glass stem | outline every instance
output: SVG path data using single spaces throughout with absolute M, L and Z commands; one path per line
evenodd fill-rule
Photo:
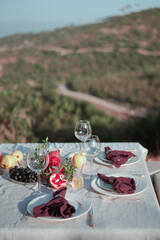
M 93 158 L 91 158 L 91 179 L 93 176 Z
M 38 182 L 38 192 L 42 191 L 41 190 L 40 185 L 41 187 L 41 183 L 40 174 L 37 174 Z
M 85 151 L 85 141 L 82 141 L 81 153 L 83 151 Z

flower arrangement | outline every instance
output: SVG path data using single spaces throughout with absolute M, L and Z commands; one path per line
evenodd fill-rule
M 54 151 L 49 151 L 48 148 L 48 138 L 44 139 L 46 140 L 42 140 L 43 144 L 41 144 L 37 147 L 41 147 L 41 149 L 45 149 L 48 151 L 49 157 L 49 163 L 47 169 L 44 170 L 41 175 L 42 181 L 44 181 L 56 189 L 60 188 L 58 187 L 66 186 L 68 181 L 71 181 L 76 170 L 76 168 L 74 164 L 73 163 L 72 158 L 66 158 L 66 159 L 62 161 L 62 156 L 61 158 L 60 150 L 58 149 Z

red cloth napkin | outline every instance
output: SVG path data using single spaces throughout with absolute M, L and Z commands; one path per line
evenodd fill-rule
M 123 164 L 125 164 L 128 160 L 130 158 L 135 156 L 137 156 L 132 153 L 133 152 L 128 151 L 112 150 L 108 147 L 105 147 L 105 151 L 106 157 L 107 159 L 112 161 L 115 167 L 118 168 Z
M 36 217 L 58 217 L 67 218 L 71 217 L 75 210 L 74 206 L 73 206 L 65 199 L 65 195 L 66 193 L 67 187 L 61 187 L 61 188 L 57 190 L 57 191 L 53 193 L 53 199 L 48 202 L 41 205 L 37 206 L 33 208 L 33 216 Z
M 130 194 L 134 193 L 136 189 L 136 185 L 134 180 L 133 178 L 121 177 L 107 177 L 106 175 L 98 173 L 99 174 L 97 174 L 99 178 L 103 180 L 104 182 L 112 184 L 112 187 L 114 191 L 118 191 L 119 193 L 126 194 Z

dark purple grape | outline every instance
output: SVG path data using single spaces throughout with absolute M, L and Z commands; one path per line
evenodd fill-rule
M 28 165 L 26 168 L 15 166 L 15 167 L 9 170 L 9 174 L 11 178 L 17 181 L 28 183 L 32 182 L 36 182 L 37 180 L 37 174 L 30 169 L 29 170 Z

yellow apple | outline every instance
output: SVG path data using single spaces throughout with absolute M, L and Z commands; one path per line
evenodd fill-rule
M 11 155 L 5 155 L 2 159 L 1 163 L 1 167 L 4 169 L 9 169 L 14 167 L 16 163 L 16 162 L 15 158 Z
M 86 156 L 84 155 L 86 155 L 83 151 L 82 153 L 78 153 L 73 156 L 73 162 L 74 166 L 76 166 L 78 168 L 82 168 L 86 161 Z
M 23 159 L 23 153 L 21 151 L 17 150 L 15 150 L 12 154 L 13 157 L 15 158 L 16 162 L 17 163 L 22 161 Z

